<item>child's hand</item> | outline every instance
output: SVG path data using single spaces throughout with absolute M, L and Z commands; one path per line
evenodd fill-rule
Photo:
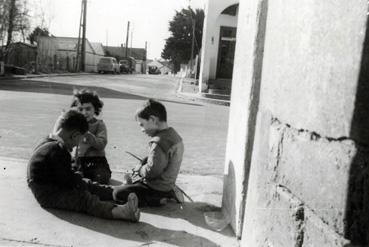
M 141 164 L 137 164 L 135 167 L 135 168 L 132 169 L 133 173 L 139 173 L 140 170 L 142 166 Z
M 88 131 L 88 133 L 87 131 L 83 138 L 83 142 L 85 143 L 89 143 L 90 144 L 94 141 L 95 137 L 92 133 Z

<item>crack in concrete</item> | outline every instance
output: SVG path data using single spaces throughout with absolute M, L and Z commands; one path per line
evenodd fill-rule
M 294 132 L 295 132 L 301 135 L 302 134 L 309 136 L 310 140 L 314 141 L 318 141 L 322 139 L 327 141 L 330 142 L 340 142 L 349 141 L 354 142 L 356 146 L 360 146 L 362 148 L 369 148 L 369 145 L 362 142 L 358 141 L 353 138 L 346 136 L 335 137 L 323 136 L 316 132 L 311 130 L 293 127 L 291 124 L 283 122 L 276 117 L 273 117 L 271 121 L 272 125 L 278 125 L 283 126 Z
M 3 238 L 1 236 L 0 241 L 16 242 L 17 243 L 29 244 L 41 246 L 59 247 L 70 247 L 65 245 L 60 245 L 50 244 L 38 242 L 33 241 L 19 240 L 15 239 Z

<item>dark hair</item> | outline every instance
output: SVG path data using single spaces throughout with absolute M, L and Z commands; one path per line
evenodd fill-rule
M 79 112 L 75 110 L 69 110 L 63 114 L 61 121 L 61 128 L 70 131 L 74 131 L 74 130 L 78 131 L 82 134 L 84 134 L 87 132 L 88 128 L 88 123 L 84 115 Z
M 79 90 L 75 89 L 73 92 L 73 100 L 71 106 L 72 107 L 74 107 L 78 105 L 78 103 L 82 104 L 87 103 L 91 103 L 94 107 L 96 116 L 97 115 L 99 115 L 101 111 L 104 104 L 103 103 L 99 98 L 99 97 L 96 91 L 92 91 L 88 89 L 83 89 Z
M 138 117 L 144 119 L 148 120 L 151 117 L 149 116 L 154 116 L 158 117 L 160 121 L 167 121 L 167 114 L 165 106 L 161 103 L 152 99 L 146 100 L 142 107 L 137 110 L 135 116 L 136 121 Z

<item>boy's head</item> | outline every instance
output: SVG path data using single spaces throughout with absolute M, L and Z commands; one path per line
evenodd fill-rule
M 94 91 L 93 91 L 86 89 L 82 89 L 80 90 L 74 90 L 73 95 L 73 100 L 71 106 L 72 108 L 76 108 L 79 111 L 85 116 L 88 121 L 92 119 L 95 115 L 99 115 L 102 109 L 103 105 L 103 103 L 99 98 L 98 94 Z
M 151 136 L 155 135 L 156 132 L 161 129 L 163 125 L 166 125 L 167 119 L 167 113 L 164 105 L 159 102 L 152 99 L 149 99 L 144 103 L 142 107 L 137 110 L 135 116 L 136 121 L 138 121 L 139 125 L 140 126 L 142 131 L 148 135 Z
M 64 142 L 68 149 L 71 149 L 78 144 L 81 140 L 83 136 L 88 130 L 88 124 L 86 119 L 83 114 L 75 110 L 70 110 L 66 112 L 63 115 L 60 126 L 63 133 L 61 137 L 64 141 Z

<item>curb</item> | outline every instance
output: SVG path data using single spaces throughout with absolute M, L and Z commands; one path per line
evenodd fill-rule
M 177 97 L 188 100 L 190 99 L 194 101 L 202 102 L 207 103 L 219 105 L 230 106 L 230 100 L 224 100 L 218 99 L 208 98 L 204 96 L 200 93 L 186 93 L 182 92 L 183 84 L 183 82 L 184 78 L 181 78 L 179 82 L 179 85 L 176 93 Z
M 95 73 L 91 73 L 85 72 L 83 73 L 70 73 L 52 74 L 44 74 L 38 75 L 34 74 L 24 75 L 4 76 L 0 76 L 0 81 L 3 80 L 7 80 L 22 79 L 37 78 L 50 77 L 67 76 L 73 76 L 88 75 L 92 75 Z

